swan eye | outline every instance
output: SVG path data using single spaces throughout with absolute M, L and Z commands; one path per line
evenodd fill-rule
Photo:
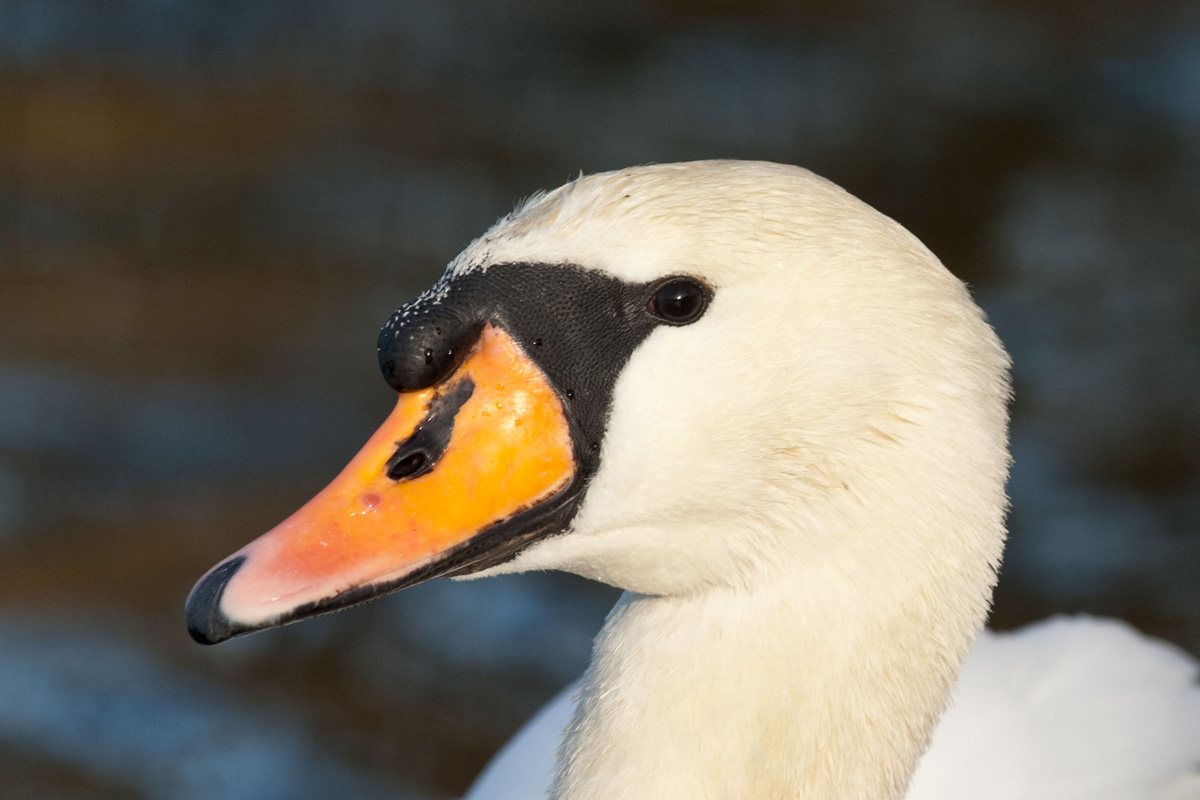
M 675 325 L 689 324 L 699 318 L 705 310 L 709 299 L 709 291 L 692 278 L 671 278 L 656 289 L 647 306 L 649 312 L 663 321 Z

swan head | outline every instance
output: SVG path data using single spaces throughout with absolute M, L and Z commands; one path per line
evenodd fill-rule
M 590 176 L 530 199 L 457 256 L 434 289 L 397 311 L 380 335 L 381 366 L 401 398 L 396 412 L 334 483 L 297 514 L 210 571 L 189 597 L 189 624 L 196 639 L 208 642 L 339 608 L 427 578 L 553 569 L 573 572 L 642 594 L 679 596 L 718 587 L 745 587 L 791 575 L 845 574 L 848 582 L 871 580 L 867 567 L 928 573 L 931 558 L 964 580 L 985 607 L 1002 547 L 1009 383 L 1007 355 L 964 288 L 913 235 L 844 191 L 802 169 L 762 163 L 716 161 L 643 167 Z

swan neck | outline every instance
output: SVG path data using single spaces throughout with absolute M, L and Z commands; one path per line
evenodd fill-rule
M 983 607 L 955 619 L 850 585 L 842 592 L 811 574 L 809 587 L 797 580 L 757 590 L 720 590 L 689 598 L 625 595 L 614 609 L 599 637 L 577 708 L 562 745 L 553 796 L 559 800 L 608 798 L 799 797 L 827 800 L 899 800 L 927 743 L 964 655 L 982 622 Z

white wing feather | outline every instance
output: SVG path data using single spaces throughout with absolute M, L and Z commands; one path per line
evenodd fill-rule
M 980 800 L 1142 800 L 1154 798 L 1200 766 L 1200 692 L 1197 661 L 1171 645 L 1145 637 L 1121 621 L 1057 617 L 1007 634 L 984 632 L 964 665 L 950 707 L 940 722 L 930 748 L 919 765 L 907 800 L 943 800 L 968 797 Z M 1192 781 L 1192 792 L 1171 796 L 1191 800 L 1200 798 Z
M 462 800 L 531 800 L 547 797 L 553 779 L 556 753 L 564 731 L 573 713 L 579 688 L 578 681 L 567 687 L 548 703 L 508 741 L 487 766 Z

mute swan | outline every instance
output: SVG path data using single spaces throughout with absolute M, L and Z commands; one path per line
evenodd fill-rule
M 910 233 L 837 187 L 797 167 L 716 161 L 637 168 L 586 177 L 530 200 L 465 249 L 430 291 L 398 310 L 379 334 L 380 367 L 401 398 L 392 415 L 333 483 L 286 521 L 210 570 L 187 600 L 188 629 L 204 644 L 334 610 L 429 578 L 562 569 L 626 590 L 604 625 L 577 697 L 555 701 L 489 770 L 473 799 L 506 787 L 538 797 L 552 781 L 535 764 L 548 764 L 554 729 L 566 724 L 550 791 L 554 798 L 1051 798 L 1199 797 L 1200 701 L 1194 660 L 1112 623 L 1058 620 L 1012 637 L 985 635 L 966 667 L 958 698 L 909 792 L 911 779 L 987 613 L 1006 531 L 1008 356 L 961 283 Z M 967 713 L 977 711 L 988 721 L 973 728 Z

